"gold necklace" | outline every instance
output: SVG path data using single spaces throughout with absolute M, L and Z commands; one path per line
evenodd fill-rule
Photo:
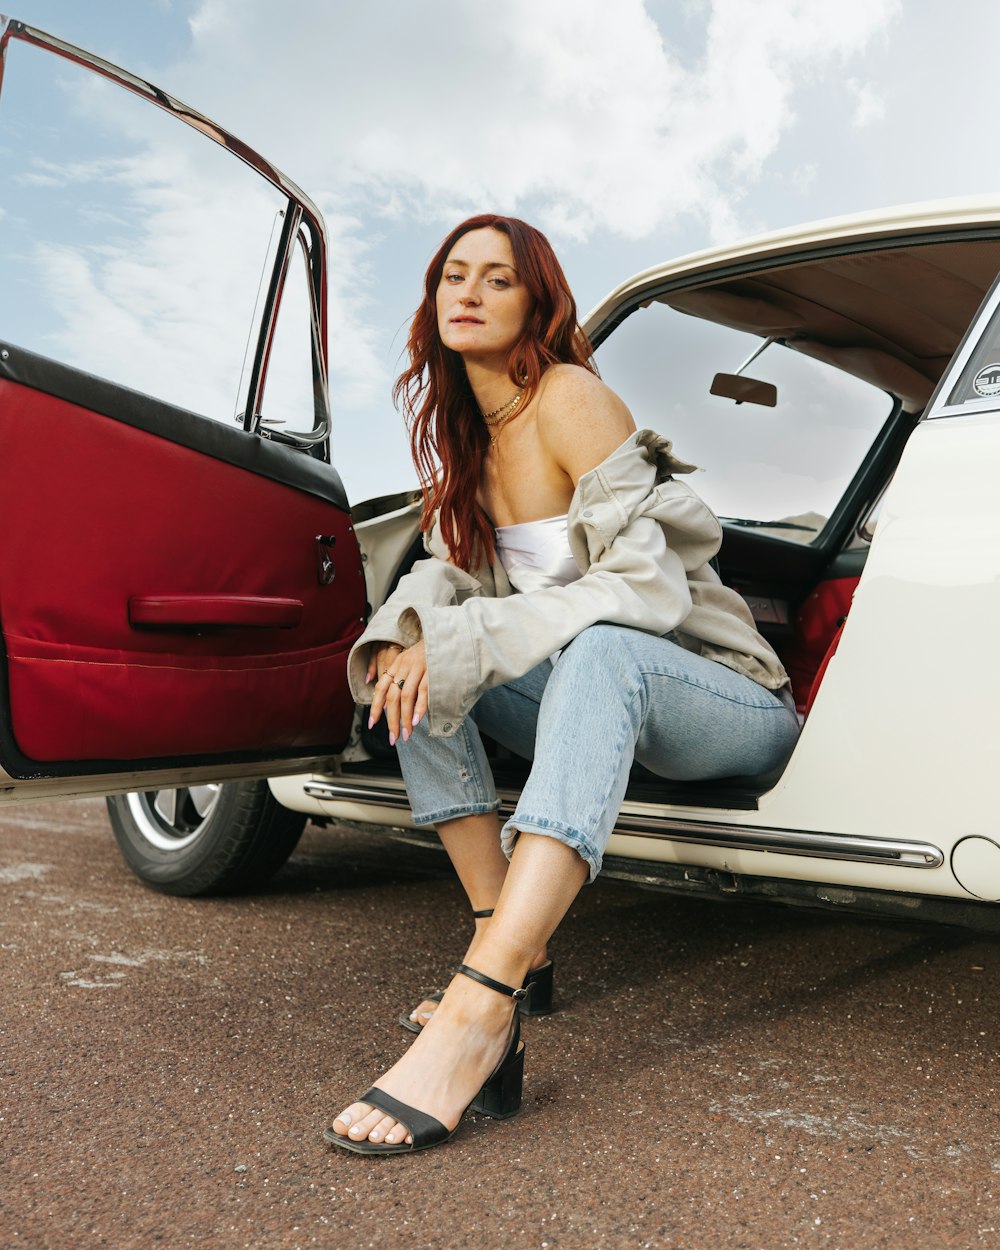
M 520 392 L 511 403 L 505 406 L 508 409 L 503 416 L 492 421 L 488 421 L 487 425 L 496 426 L 495 430 L 487 430 L 491 448 L 496 448 L 500 433 L 507 423 L 519 415 L 518 410 L 522 396 Z
M 481 415 L 484 421 L 488 425 L 502 424 L 504 420 L 519 404 L 521 400 L 523 392 L 518 391 L 512 398 L 496 409 L 491 412 L 487 413 L 481 411 Z

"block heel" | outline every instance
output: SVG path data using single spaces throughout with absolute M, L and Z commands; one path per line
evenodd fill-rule
M 528 994 L 519 1007 L 521 1015 L 525 1017 L 537 1017 L 551 1014 L 553 1010 L 554 972 L 553 960 L 548 960 L 545 964 L 528 972 L 523 985 Z
M 522 1101 L 524 1062 L 524 1045 L 519 1040 L 519 1028 L 516 1028 L 512 1043 L 499 1068 L 484 1085 L 471 1105 L 472 1112 L 496 1119 L 504 1119 L 513 1116 L 520 1110 Z

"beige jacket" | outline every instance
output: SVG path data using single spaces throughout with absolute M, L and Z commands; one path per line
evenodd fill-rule
M 694 469 L 673 457 L 668 439 L 644 429 L 631 436 L 602 463 L 580 478 L 568 513 L 568 538 L 582 576 L 576 582 L 521 594 L 513 590 L 499 561 L 483 565 L 474 576 L 452 565 L 436 525 L 425 538 L 425 547 L 434 559 L 419 561 L 373 618 L 350 654 L 349 677 L 355 699 L 368 704 L 373 694 L 365 682 L 368 643 L 392 641 L 406 647 L 423 638 L 427 657 L 429 700 L 428 719 L 431 736 L 451 736 L 485 690 L 521 676 L 596 622 L 612 623 L 662 635 L 672 632 L 684 648 L 723 664 L 775 691 L 789 682 L 772 648 L 758 633 L 747 605 L 736 592 L 724 586 L 709 562 L 720 548 L 722 532 L 718 519 L 689 486 L 671 476 Z

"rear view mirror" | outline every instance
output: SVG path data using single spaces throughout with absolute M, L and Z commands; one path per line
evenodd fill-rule
M 747 402 L 763 406 L 775 407 L 777 403 L 777 390 L 775 385 L 739 374 L 717 373 L 714 378 L 710 390 L 711 394 L 734 400 L 738 404 Z

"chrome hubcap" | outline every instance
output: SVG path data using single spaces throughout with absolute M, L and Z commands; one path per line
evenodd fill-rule
M 200 835 L 217 804 L 221 787 L 219 783 L 168 790 L 161 790 L 129 793 L 126 798 L 129 811 L 143 837 L 160 851 L 176 852 L 190 846 Z

